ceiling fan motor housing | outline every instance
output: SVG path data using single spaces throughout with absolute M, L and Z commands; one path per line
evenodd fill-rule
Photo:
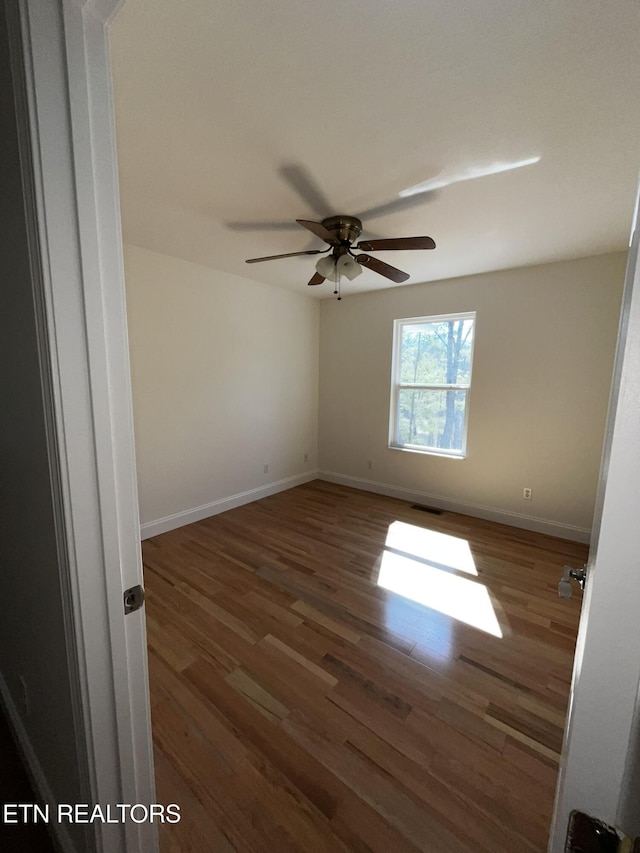
M 358 218 L 344 215 L 337 215 L 323 219 L 321 224 L 330 232 L 335 232 L 337 239 L 344 244 L 351 244 L 357 240 L 362 231 L 362 223 Z

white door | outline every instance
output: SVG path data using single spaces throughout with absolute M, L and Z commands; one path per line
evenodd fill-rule
M 108 23 L 119 5 L 118 0 L 8 0 L 5 7 L 9 24 L 14 92 L 19 128 L 24 204 L 30 226 L 29 251 L 39 330 L 39 349 L 49 388 L 44 395 L 50 418 L 51 458 L 61 485 L 56 500 L 61 520 L 62 578 L 66 601 L 65 628 L 74 685 L 74 713 L 83 736 L 79 751 L 88 783 L 86 792 L 93 804 L 150 804 L 155 798 L 148 688 L 144 608 L 125 615 L 122 591 L 142 583 L 142 577 L 115 144 L 107 36 Z M 153 853 L 157 848 L 156 825 L 128 820 L 126 824 L 96 822 L 90 849 L 112 853 Z M 46 655 L 46 637 L 40 638 L 41 655 Z
M 627 271 L 618 343 L 589 562 L 588 574 L 576 652 L 572 690 L 549 850 L 555 853 L 563 851 L 570 811 L 577 809 L 617 827 L 633 837 L 640 836 L 640 378 L 640 285 L 638 212 L 636 208 Z

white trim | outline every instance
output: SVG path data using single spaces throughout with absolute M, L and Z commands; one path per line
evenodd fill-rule
M 397 384 L 401 390 L 438 390 L 442 391 L 457 390 L 469 390 L 471 386 L 468 384 L 440 384 L 418 383 L 403 383 L 401 382 Z
M 312 471 L 273 482 L 267 485 L 244 491 L 228 497 L 222 498 L 206 504 L 149 522 L 141 525 L 140 532 L 142 540 L 152 537 L 226 511 L 255 501 L 308 482 L 318 479 L 318 471 Z
M 124 5 L 125 0 L 76 0 L 79 4 L 83 6 L 85 11 L 90 14 L 104 25 L 109 26 L 122 6 Z
M 420 447 L 416 445 L 400 445 L 390 444 L 388 449 L 396 451 L 443 457 L 452 459 L 463 460 L 467 458 L 465 453 L 433 449 Z
M 317 475 L 318 479 L 416 503 L 426 502 L 435 508 L 451 511 L 565 539 L 588 544 L 591 534 L 590 529 L 557 522 L 552 520 L 535 517 L 470 502 L 462 502 L 443 496 L 404 488 L 332 472 L 319 471 Z
M 37 755 L 34 750 L 16 706 L 2 674 L 0 672 L 0 702 L 7 718 L 32 786 L 38 803 L 52 805 L 57 801 L 49 785 Z M 65 853 L 76 849 L 65 824 L 52 820 L 46 826 L 53 844 L 60 853 Z

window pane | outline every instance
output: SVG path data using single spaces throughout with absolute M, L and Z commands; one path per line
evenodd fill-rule
M 396 442 L 401 445 L 409 444 L 421 447 L 461 452 L 463 448 L 464 418 L 467 391 L 463 390 L 442 391 L 438 390 L 420 390 L 400 389 L 399 394 Z
M 471 352 L 473 337 L 473 320 L 468 318 L 402 325 L 400 382 L 412 384 L 466 384 L 470 382 L 471 370 Z

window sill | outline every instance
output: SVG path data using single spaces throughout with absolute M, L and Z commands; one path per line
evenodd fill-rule
M 466 457 L 466 453 L 449 452 L 432 448 L 422 448 L 414 446 L 405 446 L 389 444 L 389 449 L 402 452 L 413 453 L 421 455 L 438 456 L 436 457 L 458 460 L 464 460 Z

